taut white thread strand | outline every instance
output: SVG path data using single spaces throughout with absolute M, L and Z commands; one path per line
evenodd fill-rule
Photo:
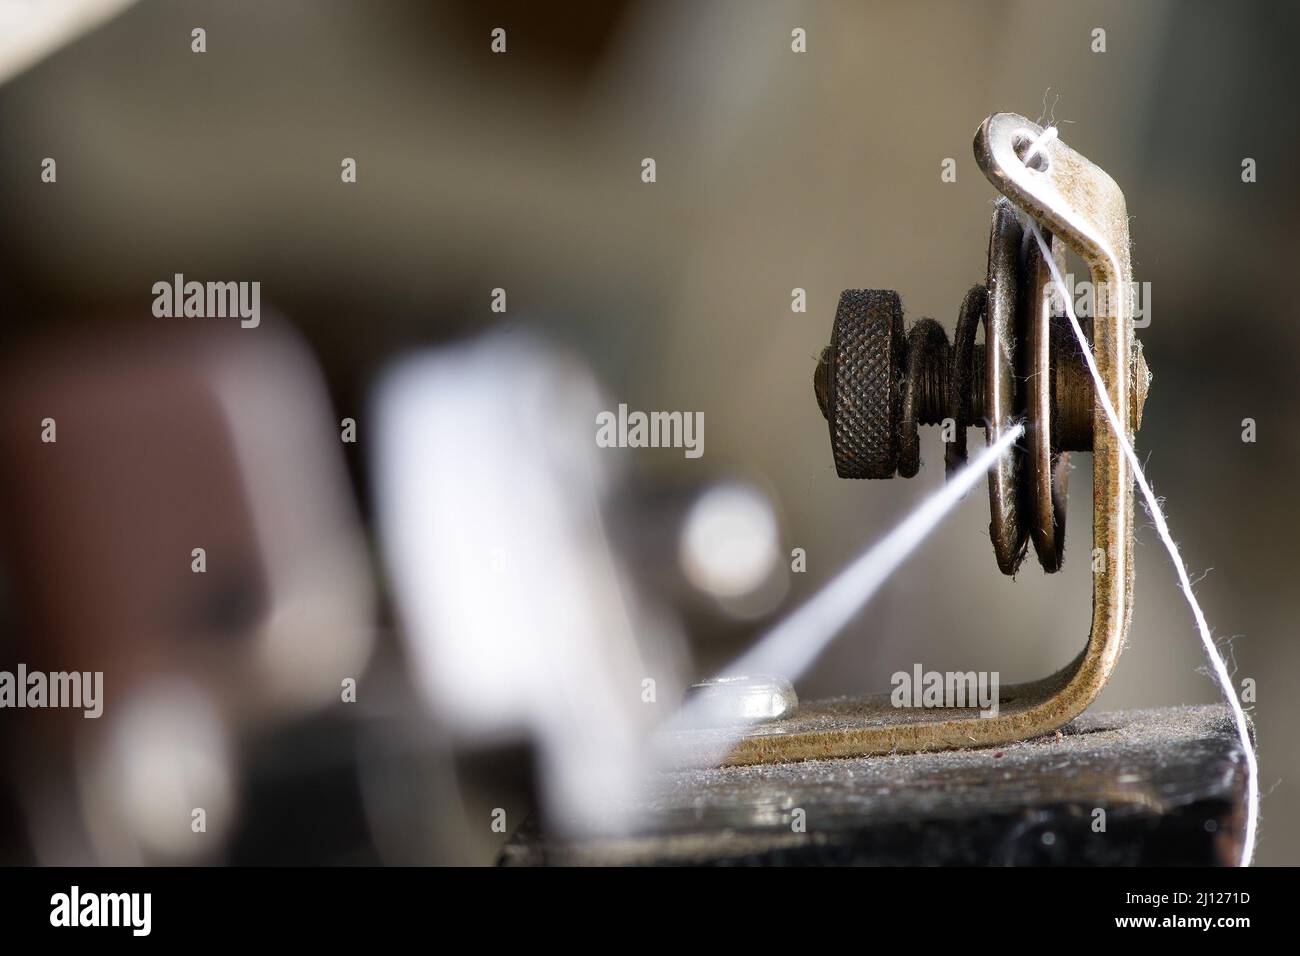
M 1043 260 L 1047 263 L 1090 372 L 1109 424 L 1132 468 L 1158 533 L 1174 565 L 1183 592 L 1192 611 L 1204 649 L 1223 693 L 1229 702 L 1244 751 L 1249 775 L 1246 830 L 1240 865 L 1248 866 L 1253 858 L 1258 818 L 1259 798 L 1258 767 L 1246 716 L 1233 685 L 1224 660 L 1214 642 L 1206 617 L 1194 594 L 1188 571 L 1168 526 L 1164 513 L 1147 479 L 1107 392 L 1094 356 L 1075 313 L 1068 290 L 1043 235 L 1033 217 L 1026 215 L 1025 219 L 1039 245 Z M 1056 134 L 1053 126 L 1039 138 L 1026 154 L 1026 161 L 1035 154 L 1048 132 Z
M 777 675 L 793 680 L 799 676 L 957 503 L 990 469 L 1004 451 L 1023 434 L 1024 424 L 1018 423 L 951 478 L 889 533 L 849 565 L 813 597 L 778 624 L 721 673 L 740 676 Z M 688 703 L 669 724 L 673 730 L 690 729 L 699 723 L 698 712 Z

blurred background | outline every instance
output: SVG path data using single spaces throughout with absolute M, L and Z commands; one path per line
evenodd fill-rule
M 676 707 L 684 685 L 722 666 L 942 483 L 942 445 L 927 428 L 914 481 L 839 481 L 810 381 L 843 287 L 897 288 L 909 319 L 933 315 L 951 330 L 964 291 L 984 276 L 993 190 L 970 155 L 976 125 L 995 110 L 1056 122 L 1062 139 L 1108 171 L 1128 197 L 1135 278 L 1151 284 L 1150 326 L 1139 333 L 1154 377 L 1138 445 L 1219 637 L 1229 639 L 1237 678 L 1254 678 L 1262 780 L 1261 864 L 1300 863 L 1300 697 L 1294 552 L 1300 326 L 1286 266 L 1300 251 L 1299 125 L 1284 120 L 1300 77 L 1293 49 L 1300 9 L 1280 4 L 685 2 L 137 2 L 39 60 L 0 45 L 0 304 L 4 353 L 0 666 L 105 671 L 104 719 L 4 714 L 3 856 L 6 862 L 492 862 L 497 846 L 533 812 L 595 814 L 620 786 L 618 755 Z M 999 670 L 1005 683 L 1053 672 L 1081 648 L 1089 621 L 1090 467 L 1081 455 L 1072 473 L 1065 570 L 1047 577 L 1029 560 L 1015 580 L 999 574 L 989 545 L 987 496 L 972 493 L 796 685 L 801 698 L 884 691 L 896 669 Z M 1142 515 L 1131 642 L 1096 708 L 1119 709 L 1217 701 L 1174 570 Z M 705 451 L 594 448 L 594 411 L 617 408 L 703 412 Z M 261 282 L 262 322 L 152 317 L 152 285 L 186 279 Z M 58 6 L 10 1 L 7 24 L 32 23 Z M 194 807 L 205 808 L 207 839 L 194 841 Z M 40 443 L 44 418 L 57 421 L 57 445 Z M 791 52 L 792 29 L 806 30 L 807 53 Z M 791 311 L 792 289 L 806 289 L 807 313 Z M 1242 183 L 1244 158 L 1257 160 L 1258 182 Z M 192 29 L 206 30 L 206 53 L 192 53 Z M 939 179 L 944 159 L 956 159 L 956 183 Z

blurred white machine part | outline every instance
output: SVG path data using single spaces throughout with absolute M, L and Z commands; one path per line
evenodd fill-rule
M 112 718 L 104 745 L 84 750 L 78 765 L 78 782 L 87 828 L 98 859 L 134 864 L 158 862 L 175 864 L 217 859 L 232 825 L 236 783 L 231 741 L 223 718 L 201 686 L 170 678 L 137 691 Z
M 755 590 L 770 576 L 778 557 L 778 533 L 776 517 L 769 501 L 755 489 L 741 484 L 724 484 L 709 489 L 696 500 L 688 514 L 681 541 L 681 560 L 687 577 L 700 589 L 721 598 L 742 596 Z
M 0 83 L 21 72 L 59 48 L 110 19 L 130 6 L 136 0 L 0 0 Z
M 611 551 L 602 519 L 602 504 L 611 485 L 609 452 L 595 446 L 596 414 L 605 404 L 587 368 L 520 335 L 497 334 L 409 359 L 386 375 L 377 392 L 377 449 L 374 472 L 384 552 L 422 693 L 457 737 L 478 745 L 531 737 L 539 754 L 544 807 L 550 827 L 575 832 L 618 829 L 639 778 L 646 731 L 679 702 L 682 686 L 676 663 L 677 634 L 642 612 Z
M 733 618 L 754 619 L 773 612 L 788 592 L 789 580 L 786 567 L 780 559 L 780 528 L 775 508 L 768 496 L 752 485 L 734 481 L 724 481 L 709 487 L 692 504 L 681 527 L 678 546 L 678 560 L 684 576 L 698 591 L 712 598 L 718 610 Z

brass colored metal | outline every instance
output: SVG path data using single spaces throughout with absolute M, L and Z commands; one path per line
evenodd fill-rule
M 1064 511 L 1063 453 L 1091 446 L 1093 457 L 1093 554 L 1100 554 L 1100 569 L 1092 573 L 1093 611 L 1087 645 L 1069 664 L 1043 679 L 1002 688 L 997 715 L 985 717 L 972 708 L 897 709 L 886 695 L 802 705 L 796 716 L 748 728 L 721 763 L 733 765 L 996 745 L 1052 732 L 1082 712 L 1095 699 L 1113 671 L 1127 635 L 1132 609 L 1133 475 L 1099 403 L 1079 397 L 1092 395 L 1092 380 L 1069 368 L 1079 356 L 1067 349 L 1074 335 L 1049 314 L 1041 296 L 1046 268 L 1031 245 L 1028 289 L 1012 282 L 1021 234 L 1012 206 L 1021 208 L 1052 236 L 1054 258 L 1064 243 L 1089 266 L 1095 289 L 1127 289 L 1131 276 L 1127 211 L 1121 189 L 1104 171 L 1056 138 L 1044 146 L 1031 168 L 1020 157 L 1043 130 L 1020 115 L 999 112 L 986 119 L 975 135 L 974 156 L 991 183 L 1010 201 L 998 203 L 991 241 L 985 324 L 983 416 L 991 442 L 1022 412 L 1027 412 L 1030 486 L 1026 497 L 1014 453 L 991 474 L 990 489 L 998 564 L 1024 553 L 1022 531 L 1032 527 L 1036 550 L 1048 571 L 1059 567 Z M 1092 350 L 1118 418 L 1136 429 L 1150 376 L 1134 343 L 1130 300 L 1125 294 L 1098 295 L 1092 323 Z M 905 386 L 895 419 L 909 429 L 934 417 L 928 397 L 947 389 L 946 407 L 964 418 L 980 404 L 968 394 L 976 385 L 968 367 L 974 355 L 972 310 L 965 307 L 952 351 L 938 349 L 928 326 L 916 337 L 930 353 L 944 356 L 949 371 L 946 386 L 937 374 Z M 681 762 L 717 762 L 720 731 L 693 731 L 678 734 L 669 746 Z M 1022 297 L 1035 309 L 1020 369 L 1014 367 L 1011 334 Z M 829 372 L 822 366 L 817 373 L 819 403 L 831 418 L 843 396 L 824 386 Z M 1019 408 L 1013 374 L 1032 381 L 1025 408 Z M 1025 501 L 1034 518 L 1021 525 L 1018 508 Z M 1078 419 L 1090 411 L 1090 426 Z

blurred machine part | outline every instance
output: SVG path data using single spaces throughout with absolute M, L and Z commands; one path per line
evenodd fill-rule
M 34 64 L 50 53 L 129 7 L 136 0 L 0 0 L 0 83 Z
M 755 486 L 726 480 L 706 488 L 692 504 L 681 526 L 679 545 L 679 561 L 685 578 L 701 593 L 713 599 L 724 613 L 743 619 L 752 619 L 770 613 L 787 593 L 788 577 L 781 559 L 779 522 L 772 501 Z
M 37 830 L 67 831 L 67 809 L 46 798 L 51 788 L 81 777 L 82 811 L 94 830 L 46 855 L 36 832 L 36 851 L 43 862 L 80 862 L 92 844 L 101 863 L 210 854 L 219 841 L 188 841 L 195 806 L 207 809 L 209 834 L 229 827 L 229 739 L 340 700 L 342 684 L 365 670 L 374 636 L 373 586 L 344 472 L 335 420 L 314 361 L 297 339 L 282 329 L 160 330 L 155 323 L 147 332 L 41 340 L 14 354 L 0 385 L 0 519 L 9 603 L 18 618 L 3 664 L 47 671 L 103 672 L 104 708 L 100 719 L 83 719 L 81 711 L 17 710 L 10 750 Z
M 618 828 L 642 773 L 642 742 L 649 727 L 678 704 L 682 689 L 673 628 L 647 611 L 624 576 L 606 535 L 603 512 L 613 481 L 610 453 L 595 443 L 597 412 L 607 407 L 586 367 L 520 334 L 498 334 L 409 358 L 388 373 L 377 388 L 375 480 L 379 522 L 394 593 L 420 686 L 433 710 L 462 742 L 485 747 L 525 739 L 537 746 L 544 808 L 558 831 Z

